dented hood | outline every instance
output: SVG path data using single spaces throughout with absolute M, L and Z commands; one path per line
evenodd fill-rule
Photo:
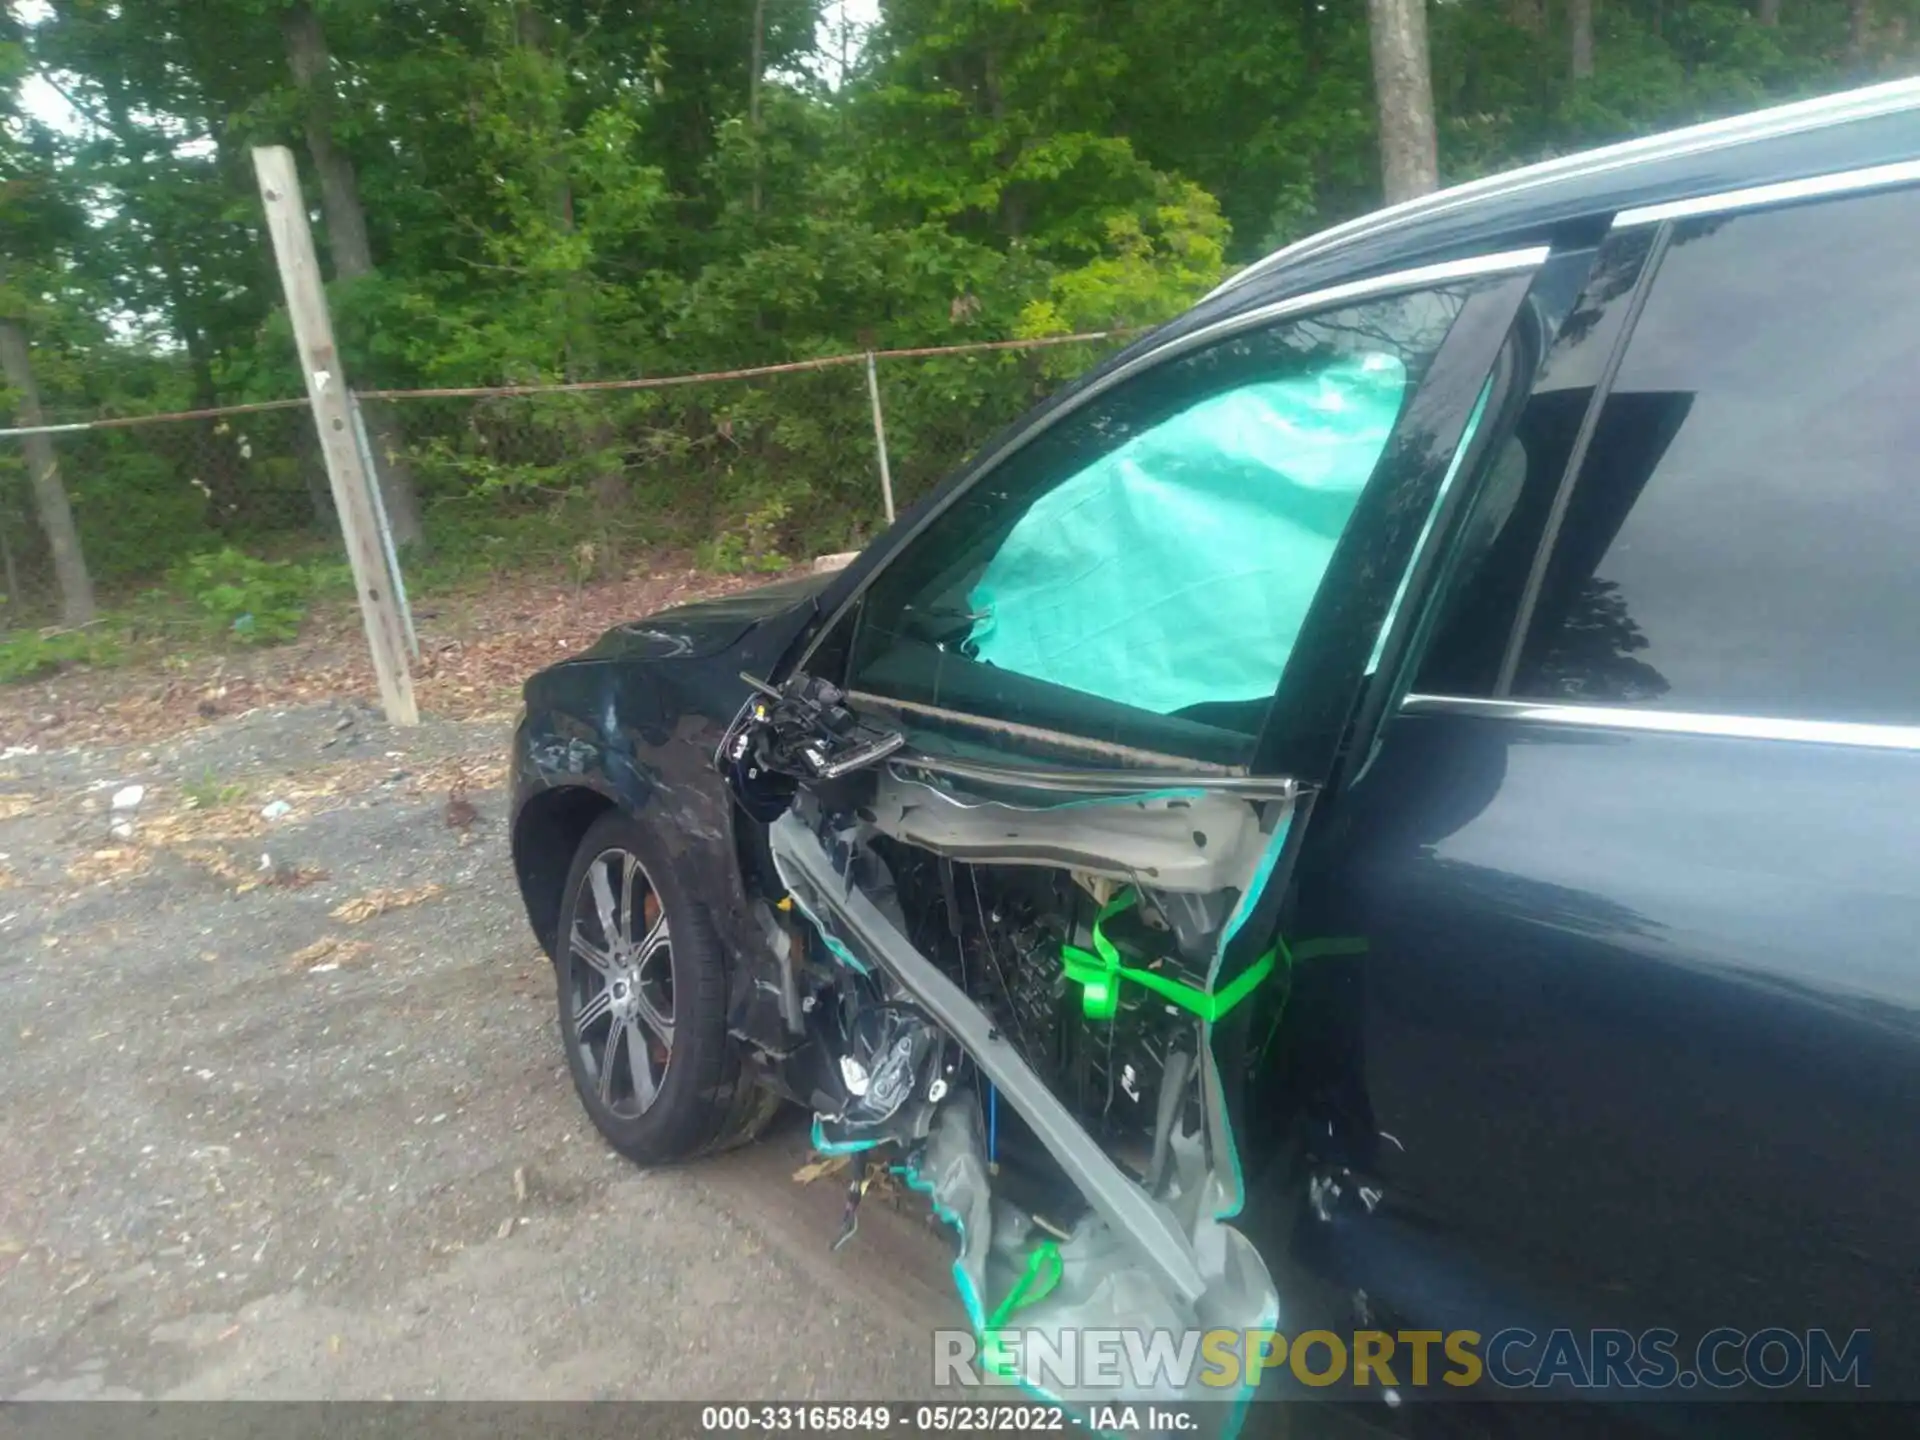
M 811 573 L 719 597 L 677 606 L 608 630 L 582 658 L 601 660 L 646 660 L 672 658 L 704 658 L 725 651 L 757 624 L 809 605 L 835 577 L 835 572 Z

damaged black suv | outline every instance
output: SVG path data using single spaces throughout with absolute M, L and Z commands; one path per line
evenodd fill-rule
M 1905 82 L 1761 113 L 1490 178 L 1352 222 L 1265 259 L 1014 426 L 843 570 L 651 616 L 531 679 L 514 748 L 513 856 L 532 927 L 556 964 L 560 1036 L 585 1109 L 613 1147 L 645 1164 L 678 1161 L 751 1139 L 784 1099 L 810 1109 L 820 1149 L 882 1154 L 960 1230 L 956 1277 L 977 1328 L 1076 1329 L 1585 1333 L 1871 1332 L 1875 1392 L 1895 1395 L 1915 1365 L 1920 999 L 1920 83 Z M 1405 1385 L 1373 1391 L 1382 1419 L 1424 1408 Z M 1668 1411 L 1626 1406 L 1607 1434 L 1672 1423 Z

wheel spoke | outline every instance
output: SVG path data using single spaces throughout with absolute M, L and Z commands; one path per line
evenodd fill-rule
M 644 975 L 650 962 L 658 955 L 664 952 L 669 940 L 667 917 L 663 909 L 659 916 L 635 948 L 635 962 L 637 970 Z
M 663 1013 L 644 989 L 637 989 L 634 995 L 637 1019 L 645 1029 L 649 1030 L 670 1050 L 672 1046 L 674 1022 L 670 1013 Z
M 598 1081 L 599 1097 L 604 1105 L 611 1107 L 613 1100 L 613 1079 L 621 1038 L 627 1034 L 628 1026 L 617 1024 L 610 1027 L 601 1059 Z
M 611 954 L 594 945 L 581 934 L 577 922 L 569 938 L 570 949 L 574 955 L 583 960 L 593 969 L 604 977 L 611 978 L 612 962 Z
M 603 1018 L 610 1012 L 612 1003 L 610 986 L 603 986 L 594 996 L 576 1011 L 576 1035 L 583 1040 L 588 1029 Z
M 656 1081 L 653 1070 L 653 1063 L 646 1037 L 638 1022 L 630 1019 L 625 1024 L 626 1046 L 635 1094 L 643 1110 L 650 1107 L 656 1095 Z
M 629 940 L 637 933 L 635 925 L 635 893 L 637 889 L 638 862 L 631 854 L 623 856 L 621 892 L 618 922 L 622 939 Z
M 616 906 L 611 887 L 611 857 L 600 857 L 591 865 L 588 876 L 598 917 L 602 926 L 603 938 L 610 951 L 617 950 L 628 934 L 620 930 L 616 913 Z

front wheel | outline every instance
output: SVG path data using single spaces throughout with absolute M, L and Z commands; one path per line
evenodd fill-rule
M 726 1032 L 727 968 L 703 911 L 678 889 L 651 836 L 635 821 L 616 811 L 597 820 L 583 839 L 568 876 L 555 954 L 560 1038 L 576 1089 L 592 1123 L 618 1152 L 643 1165 L 670 1163 L 742 1142 L 762 1129 L 778 1103 L 745 1073 L 739 1046 Z

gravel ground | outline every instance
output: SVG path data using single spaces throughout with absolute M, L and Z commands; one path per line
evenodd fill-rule
M 0 1313 L 0 1394 L 19 1399 L 88 1396 L 298 1398 L 901 1398 L 929 1390 L 930 1327 L 962 1323 L 945 1278 L 948 1241 L 916 1204 L 869 1200 L 855 1242 L 831 1253 L 844 1191 L 834 1179 L 795 1183 L 808 1149 L 799 1116 L 747 1150 L 688 1168 L 641 1173 L 608 1152 L 577 1109 L 553 1034 L 551 973 L 526 929 L 506 859 L 502 782 L 506 720 L 440 722 L 397 733 L 363 710 L 317 706 L 246 714 L 151 748 L 0 754 Z M 448 824 L 452 789 L 479 810 L 465 829 Z M 146 787 L 132 811 L 111 809 L 116 791 Z

